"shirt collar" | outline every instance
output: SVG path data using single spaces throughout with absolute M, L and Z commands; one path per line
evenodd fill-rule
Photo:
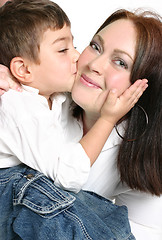
M 55 93 L 51 95 L 52 104 L 54 102 L 55 102 L 60 105 L 65 102 L 67 97 L 65 93 Z M 39 95 L 39 89 L 31 87 L 32 86 L 26 86 L 28 85 L 21 84 L 23 90 L 24 90 L 31 93 L 36 93 L 34 94 L 41 96 L 39 97 L 44 97 L 41 95 Z
M 35 93 L 35 94 L 39 94 L 39 89 L 38 89 L 25 85 L 22 84 L 21 87 L 22 85 L 22 89 L 28 92 Z
M 114 128 L 111 133 L 102 150 L 103 151 L 107 150 L 115 146 L 120 144 L 122 140 L 118 135 L 115 129 L 116 128 Z M 54 103 L 54 105 L 56 104 L 61 106 L 67 99 L 67 97 L 66 93 L 54 93 L 51 97 L 52 102 L 52 106 Z M 25 91 L 37 94 L 39 94 L 39 89 L 38 89 L 28 86 L 22 84 L 22 87 Z M 120 129 L 118 130 L 123 132 L 123 127 L 121 123 L 118 127 Z M 80 121 L 80 125 L 82 125 L 81 123 Z
M 111 133 L 104 146 L 102 150 L 103 151 L 107 150 L 113 147 L 121 144 L 122 140 L 122 139 L 117 133 L 115 129 L 115 127 L 114 127 Z M 121 122 L 118 126 L 118 130 L 123 137 L 124 135 L 126 125 L 126 121 Z
M 56 103 L 61 105 L 63 103 L 66 101 L 67 97 L 65 93 L 54 93 L 54 94 L 50 96 L 52 97 L 50 97 L 52 102 L 56 102 Z
M 121 144 L 122 140 L 118 135 L 114 127 L 113 129 L 104 146 L 102 150 L 103 151 L 105 151 L 113 147 Z

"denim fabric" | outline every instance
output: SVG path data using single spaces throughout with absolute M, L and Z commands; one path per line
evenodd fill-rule
M 22 164 L 15 167 L 4 169 L 0 169 L 0 240 L 45 240 L 82 240 L 86 239 L 91 240 L 133 240 L 135 239 L 131 233 L 128 220 L 127 209 L 124 205 L 120 207 L 113 204 L 109 201 L 93 193 L 89 192 L 81 191 L 77 194 L 71 193 L 60 189 L 53 184 L 53 182 L 37 171 L 29 168 Z

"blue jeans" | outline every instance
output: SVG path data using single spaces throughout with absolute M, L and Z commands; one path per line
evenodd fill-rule
M 55 186 L 53 182 L 42 174 L 22 164 L 15 167 L 4 169 L 0 169 L 0 240 L 17 240 L 21 239 L 26 240 L 73 240 L 81 240 L 85 239 L 92 240 L 134 240 L 135 238 L 131 233 L 128 218 L 127 209 L 124 205 L 120 207 L 113 204 L 109 201 L 91 192 L 81 191 L 77 194 L 62 190 Z

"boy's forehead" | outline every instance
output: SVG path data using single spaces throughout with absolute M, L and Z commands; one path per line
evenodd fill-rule
M 65 25 L 64 26 L 64 27 L 60 29 L 53 30 L 51 29 L 47 29 L 47 31 L 45 31 L 44 36 L 45 39 L 47 36 L 51 37 L 49 36 L 53 37 L 53 42 L 56 42 L 61 41 L 67 39 L 72 39 L 72 41 L 74 37 L 73 36 L 71 32 L 71 28 Z

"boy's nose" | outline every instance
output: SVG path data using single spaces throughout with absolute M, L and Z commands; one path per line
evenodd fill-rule
M 73 62 L 76 63 L 78 61 L 80 54 L 75 48 L 74 51 Z

